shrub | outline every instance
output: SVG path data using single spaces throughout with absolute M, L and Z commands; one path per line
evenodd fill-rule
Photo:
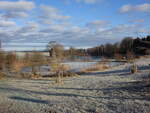
M 1 80 L 4 76 L 4 73 L 0 72 L 0 78 Z
M 0 79 L 2 79 L 5 75 L 3 72 L 0 72 Z
M 16 61 L 17 61 L 17 57 L 15 53 L 11 52 L 10 52 L 6 54 L 5 59 L 5 66 L 8 71 L 12 71 L 13 70 L 13 66 Z
M 130 69 L 130 70 L 132 74 L 137 72 L 137 64 L 136 66 L 135 64 L 131 66 Z
M 56 74 L 52 75 L 58 78 L 56 78 L 56 83 L 63 83 L 62 78 L 63 78 L 65 73 L 70 69 L 70 67 L 66 65 L 60 63 L 61 60 L 60 59 L 52 58 L 50 62 L 50 70 Z

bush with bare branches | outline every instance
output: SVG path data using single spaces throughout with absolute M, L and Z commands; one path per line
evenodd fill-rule
M 0 71 L 0 79 L 4 78 L 5 76 L 5 74 L 4 73 Z
M 33 52 L 32 54 L 30 54 L 28 59 L 30 60 L 28 61 L 28 66 L 31 66 L 32 69 L 32 72 L 34 74 L 37 75 L 37 72 L 40 72 L 40 67 L 41 67 L 41 65 L 43 65 L 46 64 L 46 60 L 45 58 L 44 55 L 39 52 Z M 39 74 L 39 73 L 38 74 Z
M 13 70 L 13 66 L 16 61 L 17 63 L 17 57 L 15 53 L 13 52 L 8 52 L 5 57 L 5 64 L 6 68 L 8 71 L 12 71 Z
M 67 71 L 71 68 L 67 65 L 61 64 L 62 63 L 58 60 L 60 59 L 52 58 L 50 64 L 50 71 L 55 73 L 54 74 L 53 76 L 56 77 L 56 81 L 54 82 L 59 83 L 63 83 L 63 79 L 62 81 L 63 77 L 73 76 L 71 75 L 74 75 L 70 72 Z
M 133 64 L 130 68 L 131 73 L 133 74 L 137 72 L 137 65 Z

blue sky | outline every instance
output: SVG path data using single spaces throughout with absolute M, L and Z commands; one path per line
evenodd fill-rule
M 150 34 L 150 25 L 149 21 L 150 17 L 150 0 L 0 0 L 0 39 L 3 43 L 3 48 L 7 50 L 33 50 L 44 49 L 46 45 L 49 41 L 56 41 L 62 44 L 66 47 L 71 47 L 69 46 L 78 47 L 82 47 L 83 48 L 88 47 L 95 46 L 106 43 L 114 43 L 121 40 L 122 38 L 130 36 L 136 37 L 139 36 L 144 36 Z

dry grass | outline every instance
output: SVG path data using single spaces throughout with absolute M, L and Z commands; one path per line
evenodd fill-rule
M 59 76 L 55 78 L 55 83 L 58 84 L 63 84 L 63 82 L 62 77 Z
M 26 73 L 18 73 L 15 77 L 22 79 L 36 79 L 40 77 L 40 75 L 38 74 Z
M 72 77 L 79 76 L 79 75 L 73 72 L 65 71 L 66 72 L 62 72 L 60 75 L 61 78 L 66 77 Z M 59 77 L 58 74 L 59 73 L 56 73 L 51 76 L 53 77 Z
M 115 53 L 114 56 L 115 59 L 118 60 L 122 60 L 123 58 L 123 56 L 121 54 L 117 53 Z
M 13 71 L 18 72 L 24 67 L 28 64 L 25 63 L 20 61 L 15 61 L 17 62 L 13 63 L 13 67 L 12 65 Z
M 145 55 L 143 56 L 139 56 L 142 58 L 150 58 L 150 55 Z
M 52 72 L 61 71 L 66 71 L 70 70 L 70 67 L 67 65 L 62 64 L 58 63 L 53 63 L 49 66 L 53 69 L 51 69 Z
M 85 73 L 88 72 L 97 71 L 101 71 L 111 68 L 104 63 L 98 63 L 96 64 L 95 64 L 86 69 L 82 69 L 81 72 Z
M 61 64 L 59 68 L 63 71 L 67 71 L 70 70 L 70 67 L 67 65 Z
M 21 78 L 26 79 L 30 79 L 31 78 L 31 74 L 27 73 L 19 73 L 14 77 L 16 77 L 20 79 L 23 79 Z
M 0 73 L 0 79 L 4 78 L 5 74 L 1 72 Z
M 31 78 L 34 79 L 36 79 L 40 77 L 40 75 L 38 74 L 31 74 Z

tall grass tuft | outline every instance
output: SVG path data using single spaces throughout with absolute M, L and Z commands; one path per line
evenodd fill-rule
M 89 68 L 83 69 L 81 69 L 81 72 L 85 73 L 88 72 L 97 71 L 101 71 L 111 68 L 104 62 L 99 62 L 101 63 L 97 63 L 93 65 L 92 64 Z

